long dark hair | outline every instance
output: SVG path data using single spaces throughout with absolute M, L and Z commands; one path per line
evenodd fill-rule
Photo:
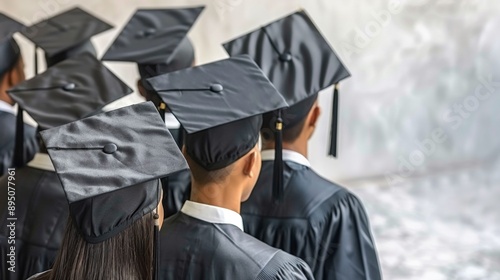
M 103 279 L 126 280 L 148 280 L 152 279 L 153 266 L 153 229 L 154 222 L 152 213 L 149 213 L 116 236 L 97 244 L 89 244 L 82 238 L 73 222 L 71 218 L 68 221 L 65 234 L 60 251 L 56 259 L 52 270 L 48 273 L 38 278 L 40 280 L 94 280 Z

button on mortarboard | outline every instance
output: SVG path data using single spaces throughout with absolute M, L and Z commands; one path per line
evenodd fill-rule
M 112 143 L 109 143 L 105 145 L 103 149 L 103 152 L 107 154 L 112 154 L 116 152 L 118 148 L 116 144 Z
M 63 87 L 64 90 L 69 91 L 73 90 L 77 87 L 76 86 L 74 83 L 70 83 L 64 86 Z
M 220 84 L 213 84 L 212 86 L 211 84 L 210 90 L 213 92 L 218 93 L 223 91 L 223 86 Z
M 292 55 L 289 53 L 284 53 L 280 55 L 279 59 L 284 62 L 288 62 L 288 61 L 292 60 Z

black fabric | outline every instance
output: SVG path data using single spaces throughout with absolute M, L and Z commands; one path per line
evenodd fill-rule
M 43 73 L 19 84 L 7 91 L 14 101 L 22 108 L 29 113 L 38 124 L 41 129 L 56 127 L 86 117 L 99 110 L 106 105 L 132 92 L 130 88 L 120 80 L 92 55 L 86 53 L 75 58 L 71 58 L 48 69 Z
M 12 167 L 12 163 L 14 155 L 14 151 L 16 134 L 16 116 L 8 112 L 0 111 L 0 126 L 1 130 L 0 137 L 0 176 L 4 175 L 9 167 Z M 26 124 L 24 126 L 24 133 L 23 150 L 22 155 L 25 160 L 21 165 L 23 165 L 30 161 L 38 150 L 38 140 L 36 136 L 36 128 Z
M 180 44 L 171 56 L 169 63 L 145 64 L 138 64 L 138 69 L 141 79 L 145 79 L 167 73 L 191 67 L 195 60 L 195 53 L 194 48 L 190 40 L 187 37 L 182 40 Z
M 74 47 L 83 46 L 91 37 L 108 30 L 112 28 L 112 26 L 80 8 L 73 8 L 39 22 L 22 30 L 21 33 L 29 39 L 36 45 L 44 50 L 47 57 L 62 56 L 61 52 L 69 51 L 76 55 Z
M 194 50 L 192 44 L 186 36 L 190 29 L 197 19 L 205 7 L 200 7 L 177 9 L 141 9 L 137 10 L 112 44 L 102 59 L 108 61 L 125 61 L 136 62 L 142 79 L 177 70 L 191 66 L 194 60 Z
M 248 56 L 239 56 L 196 67 L 182 70 L 147 79 L 146 83 L 164 100 L 168 107 L 186 131 L 185 141 L 187 153 L 199 164 L 207 170 L 213 170 L 225 167 L 236 161 L 248 152 L 258 141 L 260 127 L 262 123 L 261 114 L 287 106 L 282 97 L 276 90 L 262 72 Z M 233 135 L 227 138 L 219 137 L 222 135 Z
M 20 56 L 20 50 L 18 45 L 12 37 L 13 33 L 20 31 L 24 26 L 17 21 L 9 17 L 4 14 L 0 13 L 0 78 L 17 62 Z
M 144 102 L 84 119 L 45 131 L 40 133 L 62 184 L 69 204 L 71 215 L 84 239 L 90 243 L 100 242 L 121 232 L 136 220 L 153 210 L 160 200 L 158 179 L 187 168 L 187 165 L 175 142 L 167 130 L 154 105 L 150 102 Z
M 306 261 L 313 271 L 316 279 L 336 279 L 340 280 L 363 279 L 382 279 L 375 246 L 367 216 L 362 204 L 354 195 L 344 188 L 321 177 L 308 167 L 285 160 L 284 171 L 285 190 L 283 202 L 274 205 L 271 196 L 272 187 L 273 161 L 264 161 L 258 181 L 249 199 L 242 204 L 241 212 L 246 232 L 271 246 L 281 249 Z
M 16 249 L 16 273 L 7 270 L 7 255 L 12 244 L 8 244 L 9 232 L 7 226 L 11 221 L 7 220 L 9 216 L 7 205 L 7 190 L 8 180 L 7 176 L 0 178 L 0 185 L 3 189 L 0 193 L 0 258 L 1 264 L 0 279 L 7 280 L 23 280 L 36 273 L 49 269 L 54 262 L 62 241 L 65 225 L 68 218 L 68 206 L 63 189 L 57 176 L 54 172 L 42 170 L 30 167 L 24 167 L 16 170 L 16 196 L 16 206 L 15 217 L 17 218 L 16 225 L 15 245 Z
M 208 223 L 191 217 L 182 213 L 178 213 L 164 222 L 161 232 L 161 258 L 162 262 L 160 279 L 192 280 L 229 279 L 236 279 L 240 280 L 251 279 L 313 279 L 309 267 L 301 260 L 269 246 L 246 234 L 234 225 Z
M 184 202 L 190 198 L 191 190 L 191 175 L 189 170 L 184 170 L 166 177 L 161 180 L 163 191 L 163 200 L 162 202 L 164 210 L 164 217 L 167 218 L 177 213 L 181 209 Z
M 92 56 L 97 57 L 97 52 L 94 46 L 90 40 L 87 40 L 87 41 L 68 49 L 64 51 L 51 56 L 46 55 L 45 53 L 45 58 L 47 66 L 47 67 L 51 67 L 65 60 L 70 58 L 77 57 L 82 54 L 87 53 L 91 54 Z

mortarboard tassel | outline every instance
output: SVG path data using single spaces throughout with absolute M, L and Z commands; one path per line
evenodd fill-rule
M 333 97 L 332 113 L 331 128 L 331 139 L 330 144 L 329 155 L 336 157 L 337 157 L 337 140 L 338 118 L 338 105 L 339 101 L 338 100 L 339 96 L 338 91 L 338 84 L 335 84 L 334 88 Z
M 280 202 L 283 197 L 284 188 L 283 183 L 283 170 L 282 147 L 282 134 L 283 122 L 281 114 L 281 110 L 278 110 L 278 115 L 276 120 L 275 133 L 275 158 L 274 162 L 273 185 L 273 198 L 275 202 Z
M 159 271 L 160 265 L 159 261 L 160 243 L 159 233 L 160 229 L 160 223 L 159 219 L 158 208 L 156 208 L 155 213 L 153 217 L 154 218 L 154 222 L 153 251 L 153 280 L 159 280 Z M 158 194 L 160 195 L 162 190 L 158 190 Z

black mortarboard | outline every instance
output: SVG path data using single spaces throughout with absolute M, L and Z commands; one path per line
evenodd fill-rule
M 283 98 L 258 67 L 248 56 L 239 56 L 196 67 L 169 73 L 145 80 L 149 87 L 164 99 L 168 107 L 183 126 L 187 133 L 185 140 L 186 150 L 190 157 L 206 170 L 215 170 L 223 168 L 233 163 L 251 150 L 257 143 L 262 122 L 262 114 L 288 106 Z
M 103 64 L 90 54 L 83 54 L 76 58 L 68 59 L 48 69 L 43 73 L 23 82 L 8 90 L 9 94 L 19 105 L 23 109 L 28 112 L 39 125 L 39 129 L 47 129 L 75 121 L 94 113 L 106 105 L 132 92 L 130 88 L 106 68 Z
M 283 110 L 283 124 L 285 129 L 295 125 L 305 118 L 317 97 L 318 92 L 350 76 L 348 71 L 304 11 L 299 11 L 225 44 L 224 47 L 230 55 L 246 54 L 250 55 L 285 98 L 291 108 Z M 335 85 L 331 138 L 330 154 L 336 156 L 336 145 L 338 93 Z M 268 128 L 274 117 L 274 114 L 266 114 L 264 118 L 264 125 Z
M 187 165 L 181 153 L 157 112 L 152 102 L 144 102 L 87 118 L 58 127 L 43 131 L 40 133 L 66 194 L 70 207 L 70 213 L 83 238 L 90 243 L 98 243 L 116 235 L 136 220 L 155 209 L 159 202 L 159 179 L 177 171 L 187 169 Z
M 96 51 L 90 40 L 92 36 L 99 34 L 112 28 L 112 26 L 79 8 L 74 8 L 47 19 L 41 21 L 23 30 L 22 33 L 24 35 L 45 51 L 45 56 L 48 68 L 68 58 L 74 57 L 80 54 L 88 52 L 96 56 Z
M 5 15 L 0 12 L 0 78 L 10 69 L 11 69 L 18 60 L 20 56 L 20 49 L 18 45 L 12 36 L 16 32 L 20 31 L 24 26 L 20 23 Z
M 90 54 L 85 53 L 76 58 L 66 60 L 48 69 L 43 73 L 21 83 L 7 91 L 14 101 L 18 103 L 19 107 L 17 123 L 16 139 L 24 139 L 22 110 L 26 110 L 38 124 L 40 130 L 47 129 L 78 120 L 97 112 L 106 105 L 132 92 L 132 90 L 105 67 L 94 57 Z M 23 141 L 16 141 L 14 161 L 14 166 L 20 166 L 25 162 L 23 152 Z
M 189 67 L 191 66 L 194 60 L 194 50 L 192 44 L 186 36 L 192 26 L 205 7 L 194 7 L 196 8 L 172 9 L 143 9 L 137 10 L 105 54 L 102 59 L 106 61 L 125 61 L 136 62 L 142 79 L 151 77 Z

